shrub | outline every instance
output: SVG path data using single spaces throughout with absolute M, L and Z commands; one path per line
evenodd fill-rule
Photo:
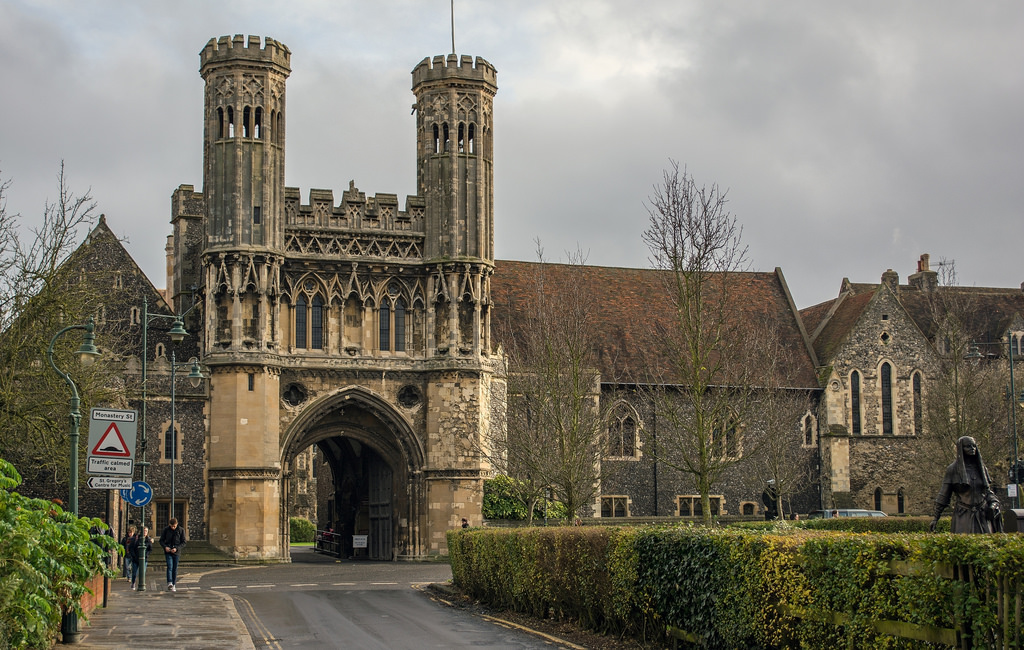
M 80 601 L 87 590 L 85 583 L 98 574 L 114 577 L 115 573 L 106 565 L 110 550 L 118 546 L 112 537 L 101 535 L 90 541 L 89 527 L 105 525 L 98 519 L 79 518 L 48 501 L 27 498 L 13 491 L 21 482 L 21 477 L 10 463 L 0 459 L 0 647 L 50 648 L 58 629 L 62 611 L 72 611 L 83 617 Z
M 290 540 L 294 543 L 302 543 L 313 542 L 315 539 L 316 529 L 315 524 L 305 518 L 293 517 L 290 520 Z

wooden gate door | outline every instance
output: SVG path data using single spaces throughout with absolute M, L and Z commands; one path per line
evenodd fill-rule
M 393 551 L 392 532 L 392 472 L 390 467 L 384 462 L 379 459 L 372 463 L 369 469 L 369 512 L 370 526 L 368 542 L 368 554 L 371 560 L 391 560 Z

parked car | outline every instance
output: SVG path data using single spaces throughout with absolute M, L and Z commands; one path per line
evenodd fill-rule
M 807 516 L 808 519 L 843 517 L 887 517 L 886 513 L 876 510 L 854 509 L 831 509 L 827 510 L 818 510 L 810 512 Z

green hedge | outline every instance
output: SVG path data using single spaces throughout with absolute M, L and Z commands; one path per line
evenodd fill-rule
M 296 517 L 290 518 L 290 542 L 295 543 L 303 543 L 315 541 L 316 527 L 314 523 L 304 518 Z
M 786 528 L 810 530 L 822 530 L 869 533 L 928 533 L 932 517 L 892 516 L 894 517 L 842 517 L 781 522 L 776 521 L 745 522 L 730 524 L 735 527 L 751 530 L 777 530 Z M 951 518 L 943 517 L 937 527 L 937 532 L 950 532 Z
M 647 641 L 663 642 L 668 631 L 711 648 L 759 647 L 763 648 L 853 646 L 874 648 L 917 647 L 921 642 L 882 634 L 876 624 L 905 633 L 933 635 L 963 626 L 979 648 L 997 640 L 995 584 L 1024 578 L 1024 537 L 1017 535 L 879 534 L 871 535 L 792 529 L 760 531 L 687 527 L 593 527 L 454 530 L 448 534 L 454 583 L 468 594 L 489 604 L 535 615 L 567 618 L 600 632 L 635 635 Z M 958 563 L 971 566 L 972 584 L 942 577 L 944 567 Z M 1011 640 L 1022 640 L 1010 621 L 1006 629 Z

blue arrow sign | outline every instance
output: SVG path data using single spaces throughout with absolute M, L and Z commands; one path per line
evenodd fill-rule
M 150 503 L 153 497 L 153 491 L 148 483 L 141 481 L 135 481 L 131 489 L 124 489 L 120 490 L 121 498 L 133 506 L 138 507 L 142 507 Z

